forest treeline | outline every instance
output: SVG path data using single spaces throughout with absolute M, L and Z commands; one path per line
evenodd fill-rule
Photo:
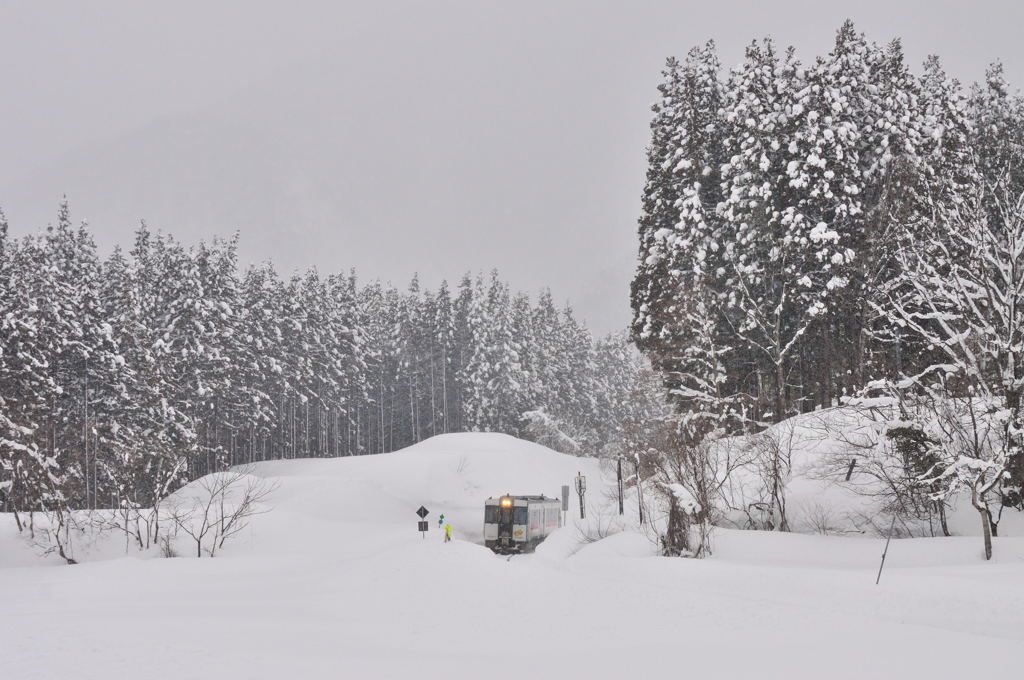
M 534 299 L 511 290 L 498 274 L 466 276 L 453 288 L 423 289 L 415 277 L 404 291 L 376 281 L 359 282 L 354 274 L 322 276 L 313 270 L 282 279 L 270 264 L 239 268 L 235 238 L 188 246 L 142 225 L 130 250 L 101 259 L 87 225 L 74 226 L 65 202 L 55 223 L 41 233 L 14 240 L 0 216 L 0 506 L 5 510 L 150 506 L 188 480 L 237 464 L 281 458 L 343 456 L 393 451 L 439 433 L 485 430 L 533 438 L 557 437 L 567 450 L 595 451 L 609 442 L 628 402 L 622 394 L 638 381 L 642 360 L 623 335 L 596 340 L 568 306 L 559 307 L 547 290 Z
M 991 65 L 982 82 L 967 89 L 944 73 L 938 57 L 929 57 L 917 75 L 908 68 L 899 39 L 882 46 L 869 41 L 848 22 L 838 32 L 832 52 L 802 65 L 793 49 L 781 49 L 769 38 L 751 43 L 740 65 L 724 74 L 712 42 L 691 50 L 683 60 L 668 59 L 654 113 L 640 228 L 640 264 L 632 284 L 633 338 L 661 371 L 678 402 L 709 391 L 736 396 L 755 420 L 776 422 L 792 414 L 834 404 L 877 378 L 922 371 L 940 354 L 886 303 L 904 292 L 900 251 L 909 242 L 943 244 L 951 213 L 983 208 L 982 218 L 1001 222 L 1000 201 L 1010 210 L 1024 188 L 1024 100 L 1009 87 L 1000 64 Z M 950 251 L 950 258 L 972 254 Z
M 902 517 L 942 511 L 946 501 L 965 492 L 982 519 L 987 557 L 1003 506 L 1024 507 L 1024 419 L 1020 408 L 1024 377 L 1024 99 L 1009 86 L 1000 63 L 992 64 L 981 82 L 967 88 L 945 74 L 938 57 L 929 57 L 917 74 L 907 65 L 899 39 L 876 45 L 847 22 L 838 30 L 832 51 L 807 63 L 769 38 L 751 42 L 740 65 L 724 73 L 711 41 L 667 62 L 653 112 L 639 239 L 639 265 L 632 284 L 632 338 L 656 368 L 676 413 L 669 424 L 646 435 L 666 442 L 652 459 L 665 481 L 687 491 L 670 496 L 669 554 L 689 551 L 687 521 L 707 525 L 721 465 L 708 443 L 733 433 L 755 431 L 796 414 L 843 403 L 868 404 L 880 440 L 850 447 L 846 478 L 874 459 L 889 491 L 886 509 Z M 789 462 L 772 458 L 769 489 L 783 490 Z M 772 526 L 785 528 L 784 503 L 771 492 Z

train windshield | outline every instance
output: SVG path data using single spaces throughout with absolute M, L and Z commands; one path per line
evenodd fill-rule
M 513 524 L 527 524 L 528 516 L 528 508 L 524 506 L 516 507 L 514 509 Z
M 497 523 L 498 519 L 498 507 L 494 505 L 485 505 L 485 523 L 492 524 Z

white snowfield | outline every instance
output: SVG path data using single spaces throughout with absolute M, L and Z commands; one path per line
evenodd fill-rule
M 874 584 L 883 540 L 719 530 L 713 559 L 660 558 L 647 536 L 628 531 L 582 545 L 577 521 L 551 536 L 534 555 L 500 558 L 481 546 L 483 499 L 506 492 L 555 494 L 580 471 L 588 478 L 589 532 L 618 523 L 611 476 L 593 459 L 574 458 L 499 434 L 443 435 L 397 453 L 355 458 L 285 461 L 257 465 L 253 472 L 280 482 L 268 512 L 212 560 L 133 555 L 66 566 L 29 555 L 6 518 L 0 526 L 0 679 L 9 680 L 64 678 L 226 679 L 509 678 L 953 678 L 1012 675 L 1019 667 L 1024 641 L 1024 539 L 996 538 L 994 563 L 983 563 L 977 537 L 894 540 L 880 586 Z M 454 525 L 455 541 L 445 545 L 436 522 L 441 512 Z M 427 506 L 431 529 L 424 540 L 416 530 L 418 506 Z M 579 517 L 574 498 L 569 517 Z

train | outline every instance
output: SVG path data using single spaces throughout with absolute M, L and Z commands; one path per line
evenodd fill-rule
M 486 547 L 499 554 L 510 554 L 532 552 L 545 538 L 562 525 L 561 500 L 540 495 L 516 495 L 506 494 L 501 496 L 488 498 L 485 502 L 484 523 L 484 537 Z

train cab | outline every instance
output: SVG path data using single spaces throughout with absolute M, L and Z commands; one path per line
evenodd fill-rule
M 532 552 L 540 542 L 561 525 L 561 504 L 559 500 L 541 495 L 506 495 L 488 498 L 484 510 L 484 537 L 486 546 L 497 553 L 506 554 L 525 552 Z

